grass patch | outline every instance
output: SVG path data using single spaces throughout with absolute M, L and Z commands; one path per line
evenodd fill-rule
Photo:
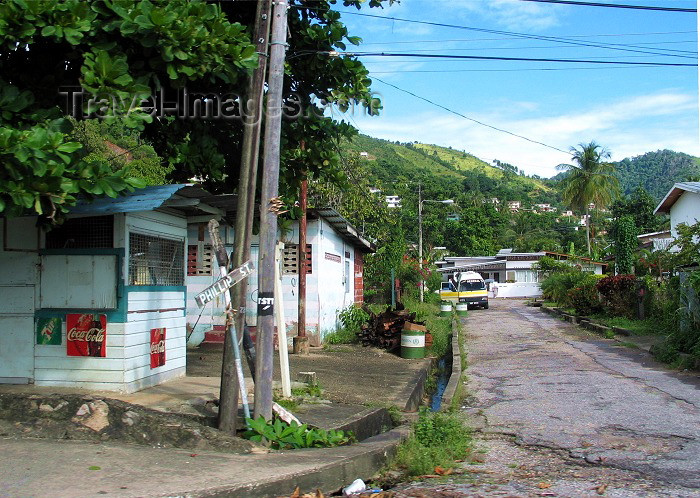
M 358 343 L 358 338 L 355 332 L 345 327 L 342 327 L 337 330 L 333 332 L 326 334 L 323 339 L 324 347 L 331 345 L 347 344 L 351 344 Z
M 275 402 L 287 410 L 291 412 L 294 412 L 298 410 L 299 406 L 298 404 L 295 400 L 287 398 L 278 398 L 280 399 L 275 399 Z
M 318 385 L 308 385 L 304 387 L 296 388 L 291 389 L 293 396 L 302 397 L 308 396 L 313 397 L 321 397 L 322 393 L 322 388 Z
M 663 331 L 662 327 L 659 327 L 657 323 L 651 319 L 639 320 L 634 320 L 623 317 L 611 317 L 603 315 L 594 315 L 594 320 L 603 324 L 609 327 L 620 327 L 631 331 L 635 335 L 657 335 Z
M 414 424 L 412 434 L 399 447 L 392 465 L 403 470 L 408 476 L 417 476 L 434 473 L 436 467 L 451 469 L 457 465 L 456 461 L 466 459 L 473 447 L 473 443 L 470 430 L 464 423 L 460 413 L 444 412 L 431 412 L 426 408 L 422 408 L 419 415 L 418 421 Z

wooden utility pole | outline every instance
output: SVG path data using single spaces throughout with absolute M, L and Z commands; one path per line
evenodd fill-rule
M 259 247 L 257 325 L 256 347 L 257 351 L 254 414 L 255 419 L 261 416 L 267 420 L 271 420 L 272 410 L 273 357 L 274 351 L 274 293 L 275 251 L 277 235 L 277 217 L 282 207 L 282 201 L 278 198 L 283 85 L 287 27 L 287 14 L 288 6 L 285 1 L 273 1 L 273 7 L 266 117 L 260 219 L 260 243 Z
M 243 106 L 244 132 L 240 170 L 235 228 L 235 246 L 232 258 L 233 266 L 237 267 L 250 258 L 250 242 L 254 217 L 255 191 L 257 176 L 260 134 L 262 119 L 262 99 L 267 60 L 267 53 L 270 22 L 271 0 L 259 0 L 257 5 L 254 38 L 259 56 L 258 65 L 249 79 L 247 97 L 250 105 Z M 220 430 L 235 434 L 237 428 L 238 384 L 234 379 L 233 336 L 226 334 L 224 348 L 220 394 L 220 402 L 218 426 Z M 247 279 L 231 289 L 231 303 L 238 311 L 234 319 L 237 340 L 240 341 L 245 332 L 245 312 L 247 288 Z M 254 378 L 254 361 L 251 357 L 251 347 L 245 348 L 249 366 Z

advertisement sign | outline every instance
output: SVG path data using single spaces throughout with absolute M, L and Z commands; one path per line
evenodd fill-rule
M 106 315 L 102 314 L 66 314 L 67 340 L 67 356 L 79 356 L 102 357 L 106 357 Z
M 153 369 L 165 365 L 165 344 L 166 328 L 155 328 L 150 330 L 150 367 Z
M 62 317 L 46 317 L 44 318 L 38 318 L 36 325 L 36 344 L 41 345 L 62 345 L 62 324 L 63 322 Z

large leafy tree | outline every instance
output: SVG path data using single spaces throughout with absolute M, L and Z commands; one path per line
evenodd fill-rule
M 559 165 L 558 169 L 569 172 L 563 181 L 562 197 L 565 203 L 573 209 L 586 214 L 586 231 L 587 253 L 591 255 L 590 232 L 590 203 L 594 204 L 598 208 L 605 207 L 613 200 L 619 189 L 619 181 L 614 174 L 615 170 L 614 165 L 606 161 L 610 156 L 610 152 L 592 140 L 589 144 L 583 143 L 571 148 L 572 158 L 572 163 Z
M 97 160 L 73 136 L 68 113 L 75 113 L 77 119 L 102 119 L 139 132 L 152 146 L 165 165 L 175 167 L 168 180 L 185 182 L 196 175 L 212 190 L 234 190 L 238 180 L 242 126 L 238 119 L 223 119 L 221 114 L 185 119 L 176 112 L 153 110 L 156 95 L 171 104 L 188 89 L 192 105 L 222 104 L 225 95 L 244 95 L 247 77 L 258 61 L 251 38 L 256 2 L 224 2 L 193 0 L 142 0 L 125 3 L 107 0 L 8 0 L 0 4 L 0 155 L 4 166 L 0 170 L 0 214 L 35 212 L 55 219 L 80 196 L 113 195 L 144 183 L 129 176 L 129 168 L 115 168 L 113 162 Z M 329 58 L 329 52 L 345 49 L 344 43 L 359 43 L 359 39 L 350 36 L 331 7 L 335 0 L 306 1 L 294 0 L 289 14 L 290 46 L 285 80 L 288 107 L 302 110 L 297 117 L 284 122 L 282 192 L 292 196 L 301 173 L 336 166 L 337 156 L 328 142 L 353 133 L 350 127 L 335 122 L 321 112 L 324 104 L 336 104 L 342 109 L 356 102 L 377 109 L 370 93 L 367 71 L 354 57 Z M 361 0 L 344 0 L 343 5 L 360 7 Z M 81 101 L 76 90 L 81 87 L 87 93 Z M 370 0 L 370 7 L 380 6 L 383 0 Z

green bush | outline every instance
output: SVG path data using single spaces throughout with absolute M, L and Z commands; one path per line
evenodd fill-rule
M 467 427 L 459 413 L 439 412 L 431 412 L 425 407 L 420 410 L 419 417 L 413 428 L 411 436 L 399 446 L 394 463 L 397 467 L 404 469 L 409 475 L 414 476 L 434 473 L 435 466 L 445 469 L 455 468 L 457 460 L 463 460 L 470 452 L 472 448 L 471 430 Z
M 363 324 L 367 323 L 369 316 L 363 309 L 356 305 L 352 304 L 339 312 L 338 317 L 343 326 L 351 332 L 358 332 Z
M 591 284 L 595 284 L 599 277 L 589 272 L 585 272 L 577 269 L 573 269 L 570 271 L 552 273 L 541 282 L 541 287 L 544 299 L 554 301 L 560 306 L 570 308 L 574 307 L 573 299 L 577 299 L 582 307 L 584 304 L 582 300 L 584 297 L 591 298 L 591 293 L 589 289 Z M 583 289 L 571 296 L 570 290 L 581 287 Z
M 623 275 L 609 276 L 602 279 L 597 283 L 597 288 L 600 293 L 607 312 L 614 316 L 624 316 L 630 318 L 636 318 L 637 302 L 636 292 L 637 284 L 636 275 L 629 275 Z

